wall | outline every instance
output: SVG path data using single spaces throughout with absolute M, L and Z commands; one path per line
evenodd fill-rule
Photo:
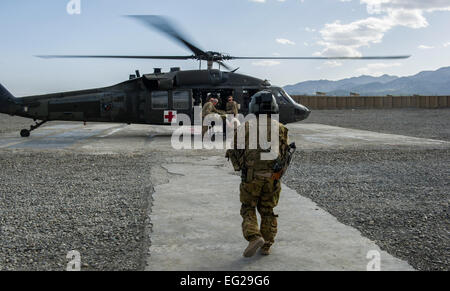
M 398 108 L 445 108 L 450 107 L 450 96 L 372 96 L 357 96 L 359 97 L 350 96 L 291 96 L 295 101 L 312 109 L 347 109 L 358 108 L 375 109 Z

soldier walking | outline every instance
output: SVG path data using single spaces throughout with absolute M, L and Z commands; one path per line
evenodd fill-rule
M 240 186 L 241 215 L 243 219 L 242 226 L 243 236 L 249 243 L 243 254 L 246 257 L 252 257 L 260 247 L 262 255 L 269 255 L 277 233 L 277 217 L 272 210 L 277 206 L 280 197 L 281 187 L 280 179 L 286 170 L 291 157 L 290 147 L 288 143 L 288 129 L 280 123 L 273 119 L 271 115 L 280 113 L 274 95 L 269 91 L 262 91 L 257 93 L 253 96 L 249 105 L 249 113 L 256 114 L 258 126 L 254 129 L 259 131 L 260 116 L 267 113 L 267 135 L 269 143 L 270 141 L 272 125 L 279 128 L 279 148 L 278 157 L 274 160 L 262 160 L 260 154 L 268 150 L 261 150 L 259 143 L 257 149 L 249 149 L 249 132 L 250 126 L 248 121 L 237 130 L 246 130 L 245 131 L 245 149 L 237 149 L 237 131 L 235 133 L 235 139 L 234 148 L 227 151 L 226 157 L 231 160 L 236 171 L 241 171 L 242 179 Z M 257 210 L 261 216 L 261 222 L 259 227 L 255 210 Z M 290 146 L 295 147 L 294 143 Z

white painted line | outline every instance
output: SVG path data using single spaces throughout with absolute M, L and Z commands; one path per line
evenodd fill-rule
M 100 138 L 104 138 L 112 135 L 118 132 L 124 128 L 125 127 L 120 127 L 115 129 L 114 129 L 110 132 L 107 134 L 100 136 Z

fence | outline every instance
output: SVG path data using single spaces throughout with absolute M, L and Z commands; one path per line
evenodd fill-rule
M 356 96 L 298 96 L 291 96 L 295 101 L 312 109 L 351 109 L 355 108 L 376 109 L 399 108 L 445 108 L 450 107 L 450 96 Z

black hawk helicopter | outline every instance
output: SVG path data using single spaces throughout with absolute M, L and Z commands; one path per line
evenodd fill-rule
M 117 55 L 55 55 L 37 56 L 43 58 L 92 58 L 115 59 L 139 59 L 198 60 L 200 64 L 199 70 L 193 70 L 183 71 L 178 68 L 171 68 L 170 72 L 163 72 L 157 68 L 150 74 L 140 75 L 139 70 L 126 81 L 109 87 L 85 90 L 16 98 L 0 84 L 0 112 L 32 119 L 37 123 L 28 129 L 24 129 L 19 133 L 23 137 L 30 137 L 30 132 L 49 121 L 116 122 L 114 123 L 170 125 L 177 114 L 188 114 L 194 121 L 194 107 L 203 104 L 209 94 L 214 94 L 220 98 L 219 109 L 225 109 L 227 97 L 231 95 L 240 106 L 240 113 L 247 114 L 251 96 L 261 90 L 269 90 L 273 92 L 279 104 L 280 112 L 280 122 L 285 124 L 304 120 L 309 116 L 310 110 L 304 106 L 295 102 L 282 88 L 271 85 L 268 81 L 241 74 L 236 74 L 237 69 L 232 70 L 224 61 L 250 59 L 267 60 L 271 59 L 282 60 L 328 60 L 332 59 L 336 60 L 357 59 L 361 60 L 398 59 L 408 58 L 409 56 L 336 57 L 238 57 L 211 51 L 204 51 L 191 43 L 179 32 L 171 22 L 162 16 L 146 15 L 129 16 L 159 31 L 188 48 L 194 54 L 183 56 L 139 56 Z M 202 61 L 207 62 L 207 70 L 201 70 Z M 213 63 L 219 64 L 219 69 L 213 69 Z M 228 71 L 222 71 L 220 67 L 224 68 Z

